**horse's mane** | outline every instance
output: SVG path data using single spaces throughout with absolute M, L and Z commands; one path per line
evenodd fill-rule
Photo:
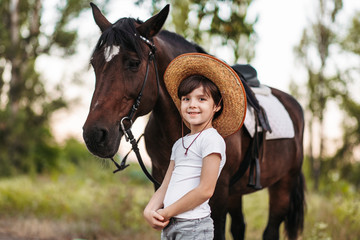
M 100 50 L 104 46 L 111 46 L 115 45 L 120 46 L 131 51 L 135 51 L 139 57 L 143 57 L 144 51 L 143 52 L 138 37 L 134 36 L 137 32 L 135 27 L 135 23 L 139 24 L 143 23 L 141 20 L 132 18 L 121 18 L 110 27 L 105 30 L 100 37 L 93 52 Z M 175 33 L 166 30 L 162 30 L 159 34 L 159 36 L 163 37 L 170 41 L 179 46 L 187 46 L 190 48 L 194 48 L 195 52 L 206 53 L 206 52 L 203 48 L 196 44 L 188 41 L 183 37 Z
M 207 53 L 203 48 L 195 43 L 191 42 L 190 42 L 180 35 L 166 30 L 162 30 L 159 34 L 159 35 L 164 37 L 169 40 L 174 42 L 174 43 L 182 45 L 180 46 L 185 46 L 187 45 L 196 49 L 197 52 L 202 53 Z
M 117 45 L 122 47 L 131 51 L 135 51 L 140 58 L 143 54 L 142 49 L 137 37 L 135 36 L 136 30 L 134 22 L 141 24 L 142 21 L 131 18 L 121 18 L 110 27 L 105 30 L 100 37 L 96 45 L 94 52 L 101 49 L 104 45 L 109 46 Z

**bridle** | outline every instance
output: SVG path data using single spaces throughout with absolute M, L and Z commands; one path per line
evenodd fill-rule
M 120 129 L 123 133 L 127 142 L 130 141 L 132 148 L 124 157 L 119 165 L 112 157 L 110 158 L 117 168 L 113 173 L 123 170 L 130 165 L 126 163 L 127 158 L 131 151 L 135 153 L 140 166 L 147 177 L 158 187 L 160 186 L 160 183 L 156 181 L 153 177 L 148 171 L 144 164 L 143 160 L 142 160 L 138 146 L 138 143 L 143 135 L 143 134 L 136 140 L 133 135 L 131 129 L 133 122 L 132 120 L 134 116 L 140 105 L 141 100 L 143 93 L 148 77 L 150 63 L 153 62 L 156 75 L 157 87 L 158 95 L 160 90 L 159 81 L 159 77 L 156 60 L 155 56 L 156 48 L 153 42 L 146 38 L 140 35 L 135 33 L 135 36 L 139 38 L 146 43 L 146 45 L 150 48 L 145 75 L 142 87 L 128 115 L 122 118 L 120 122 Z M 129 122 L 128 128 L 126 128 L 125 123 L 123 123 L 127 121 Z

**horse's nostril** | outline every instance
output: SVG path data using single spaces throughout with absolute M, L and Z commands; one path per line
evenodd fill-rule
M 83 137 L 86 144 L 89 145 L 103 145 L 106 140 L 106 139 L 108 136 L 108 130 L 104 128 L 95 127 L 91 129 L 84 129 Z
M 99 144 L 104 142 L 108 134 L 108 131 L 106 129 L 100 128 L 101 129 L 96 129 L 94 132 L 94 142 L 98 143 Z
M 99 143 L 104 143 L 106 138 L 107 138 L 108 132 L 108 131 L 104 129 L 100 129 L 99 131 L 101 132 L 101 137 L 99 139 Z

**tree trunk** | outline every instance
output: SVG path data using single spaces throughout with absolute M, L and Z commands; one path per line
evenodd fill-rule
M 19 108 L 19 104 L 21 95 L 21 69 L 20 71 L 21 65 L 21 59 L 19 59 L 19 41 L 20 37 L 19 22 L 19 0 L 10 0 L 10 13 L 11 19 L 10 23 L 11 23 L 10 27 L 11 41 L 11 54 L 10 58 L 11 70 L 10 89 L 9 94 L 9 104 L 11 111 L 11 116 L 16 116 L 18 112 Z

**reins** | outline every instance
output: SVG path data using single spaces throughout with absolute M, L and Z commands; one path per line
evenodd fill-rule
M 159 94 L 159 78 L 156 60 L 155 55 L 156 49 L 155 45 L 151 41 L 144 37 L 138 34 L 134 34 L 137 36 L 149 46 L 150 50 L 148 57 L 147 65 L 144 79 L 142 87 L 128 115 L 122 118 L 120 122 L 120 128 L 124 135 L 127 142 L 129 141 L 132 145 L 132 149 L 128 152 L 119 165 L 113 158 L 110 158 L 115 165 L 117 169 L 112 172 L 115 173 L 123 170 L 130 165 L 126 163 L 127 158 L 131 151 L 135 153 L 140 166 L 143 171 L 150 181 L 154 183 L 156 187 L 160 187 L 160 183 L 154 179 L 147 169 L 143 161 L 138 147 L 138 143 L 143 135 L 143 134 L 136 140 L 133 135 L 131 129 L 133 123 L 132 119 L 134 116 L 140 105 L 141 100 L 148 76 L 150 63 L 153 62 L 156 75 L 157 87 Z M 129 121 L 129 126 L 127 129 L 125 126 L 124 121 Z

